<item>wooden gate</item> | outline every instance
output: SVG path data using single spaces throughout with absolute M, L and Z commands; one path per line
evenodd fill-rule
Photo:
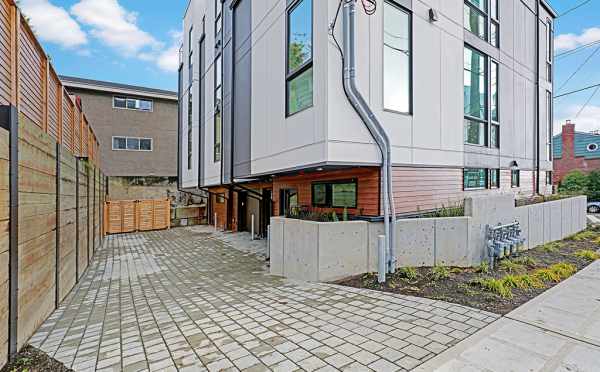
M 109 201 L 105 202 L 105 206 L 104 221 L 106 234 L 114 234 L 138 231 L 147 231 L 165 229 L 170 228 L 170 199 L 163 199 L 161 200 L 146 200 L 124 201 Z

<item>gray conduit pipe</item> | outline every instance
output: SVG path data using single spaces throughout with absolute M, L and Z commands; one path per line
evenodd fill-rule
M 391 273 L 395 272 L 395 236 L 396 214 L 393 200 L 391 150 L 391 144 L 388 136 L 362 95 L 356 85 L 356 49 L 355 45 L 356 35 L 355 15 L 356 11 L 356 0 L 344 0 L 343 7 L 343 72 L 344 90 L 349 101 L 366 126 L 382 154 L 382 170 L 384 221 L 384 228 L 386 239 L 387 263 L 387 271 Z

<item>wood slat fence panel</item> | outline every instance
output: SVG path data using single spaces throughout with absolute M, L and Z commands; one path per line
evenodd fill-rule
M 42 78 L 45 74 L 46 64 L 44 55 L 40 51 L 33 35 L 26 23 L 22 23 L 23 26 L 19 33 L 19 86 L 20 110 L 33 122 L 43 128 L 44 99 L 43 95 L 44 83 Z
M 0 0 L 0 105 L 6 105 L 10 103 L 11 99 L 11 71 L 12 67 L 11 60 L 11 7 L 7 0 Z
M 106 234 L 115 234 L 139 231 L 146 231 L 166 229 L 170 228 L 170 199 L 162 199 L 160 200 L 110 201 L 105 202 L 104 207 L 104 228 Z

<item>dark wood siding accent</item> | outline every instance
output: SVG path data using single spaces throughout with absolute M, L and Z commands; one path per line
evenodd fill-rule
M 463 194 L 462 179 L 462 169 L 434 168 L 422 168 L 394 167 L 393 172 L 393 181 L 394 199 L 397 213 L 411 212 L 421 210 L 428 210 L 437 208 L 443 205 L 455 204 L 461 201 Z
M 299 204 L 315 210 L 319 210 L 326 212 L 335 210 L 338 213 L 343 213 L 343 208 L 312 208 L 312 201 L 311 188 L 312 182 L 319 181 L 329 181 L 357 179 L 358 183 L 358 193 L 357 208 L 348 210 L 349 215 L 379 216 L 380 169 L 375 167 L 365 167 L 363 168 L 355 168 L 340 170 L 310 173 L 291 176 L 279 177 L 275 178 L 273 182 L 273 191 L 274 213 L 276 216 L 279 212 L 279 195 L 281 189 L 292 188 L 297 190 Z

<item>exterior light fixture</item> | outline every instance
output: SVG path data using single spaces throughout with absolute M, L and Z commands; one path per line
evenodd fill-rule
M 439 20 L 439 16 L 438 11 L 432 8 L 430 8 L 429 11 L 429 21 L 432 22 L 436 22 Z
M 519 166 L 517 162 L 518 161 L 512 161 L 510 164 L 510 168 L 512 171 L 516 171 L 519 170 Z

